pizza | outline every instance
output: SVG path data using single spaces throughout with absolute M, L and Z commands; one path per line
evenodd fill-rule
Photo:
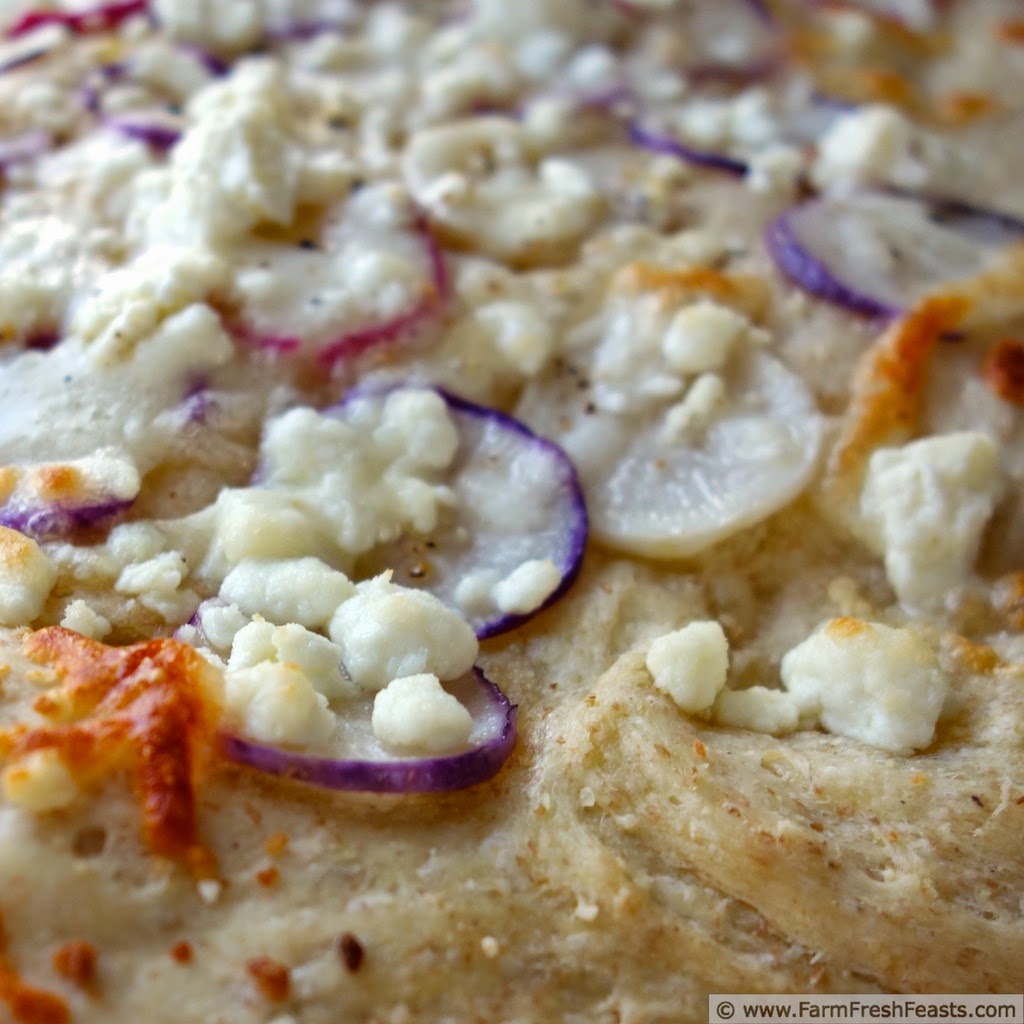
M 0 22 L 0 1017 L 21 1023 L 162 1021 L 232 1023 L 699 1022 L 713 993 L 1000 993 L 1024 989 L 1024 108 L 1024 19 L 1011 0 L 540 0 L 407 3 L 351 0 L 122 0 L 90 6 L 5 0 Z

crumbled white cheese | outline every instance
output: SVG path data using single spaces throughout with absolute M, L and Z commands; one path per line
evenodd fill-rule
M 812 171 L 812 178 L 817 185 L 825 187 L 842 182 L 857 184 L 877 183 L 889 179 L 896 165 L 905 159 L 913 134 L 911 123 L 897 109 L 881 105 L 867 105 L 855 109 L 837 120 L 819 142 L 817 159 Z
M 131 564 L 144 562 L 155 557 L 165 550 L 167 541 L 163 532 L 154 524 L 143 522 L 133 522 L 118 525 L 111 530 L 105 546 L 108 554 L 122 568 Z
M 227 266 L 213 254 L 201 250 L 167 246 L 158 246 L 144 252 L 137 260 L 102 277 L 96 290 L 73 314 L 70 328 L 91 345 L 91 355 L 99 363 L 110 362 L 129 354 L 140 340 L 152 333 L 161 321 L 187 307 L 203 300 L 213 291 L 226 283 Z
M 182 589 L 182 585 L 188 574 L 188 567 L 183 555 L 174 551 L 165 551 L 148 560 L 126 566 L 120 574 L 115 584 L 115 590 L 120 593 L 137 597 L 142 605 L 158 613 L 169 623 L 176 623 L 188 617 L 200 602 L 198 596 L 190 589 Z
M 712 621 L 692 622 L 681 629 L 655 639 L 647 654 L 646 665 L 656 687 L 670 696 L 682 711 L 693 714 L 702 714 L 712 707 L 716 697 L 725 688 L 729 662 L 728 641 L 719 623 Z
M 17 531 L 0 526 L 0 625 L 16 626 L 29 623 L 40 615 L 57 578 L 57 569 L 35 541 Z
M 68 807 L 77 797 L 80 791 L 58 751 L 50 749 L 41 749 L 29 753 L 5 769 L 2 777 L 3 793 L 7 800 L 35 813 L 41 813 Z
M 691 374 L 720 370 L 746 335 L 750 325 L 746 318 L 727 307 L 708 300 L 702 300 L 680 310 L 673 318 L 662 340 L 662 350 L 670 365 L 680 373 Z
M 394 679 L 375 695 L 371 722 L 374 734 L 381 743 L 395 751 L 424 754 L 444 754 L 465 745 L 472 730 L 472 717 L 456 698 L 444 690 L 437 676 L 428 672 Z
M 475 318 L 490 331 L 498 349 L 511 365 L 525 375 L 532 376 L 542 369 L 554 348 L 555 340 L 551 327 L 536 309 L 522 302 L 503 301 L 486 304 L 477 311 Z
M 753 88 L 741 92 L 733 99 L 707 99 L 695 98 L 681 107 L 677 117 L 677 129 L 687 138 L 699 145 L 714 149 L 737 148 L 745 151 L 762 149 L 779 140 L 779 126 L 773 112 L 769 93 L 764 88 Z
M 260 39 L 264 29 L 267 5 L 259 0 L 232 0 L 231 4 L 215 0 L 153 0 L 153 12 L 160 24 L 174 39 L 199 45 L 216 53 L 237 53 L 250 48 Z
M 264 560 L 247 560 L 240 563 L 228 573 L 221 587 L 220 596 L 248 614 L 259 614 L 277 623 L 298 623 L 311 629 L 326 628 L 339 604 L 355 594 L 355 587 L 344 573 L 333 569 L 317 558 L 307 557 L 298 559 Z
M 450 488 L 430 479 L 451 462 L 458 444 L 458 436 L 442 398 L 432 391 L 405 389 L 390 393 L 384 402 L 354 400 L 346 411 L 346 421 L 305 408 L 294 409 L 267 423 L 261 451 L 265 487 L 291 498 L 315 527 L 343 551 L 357 555 L 410 529 L 425 535 L 436 527 L 440 511 L 454 500 Z
M 238 631 L 233 638 L 228 666 L 231 670 L 250 667 L 266 662 L 275 662 L 298 668 L 310 682 L 316 691 L 330 700 L 343 699 L 352 696 L 355 688 L 342 672 L 342 653 L 339 647 L 326 638 L 295 623 L 276 626 L 257 617 Z
M 592 401 L 603 411 L 619 414 L 647 409 L 652 402 L 675 398 L 685 389 L 681 374 L 669 364 L 661 347 L 670 321 L 663 302 L 654 296 L 612 296 L 601 316 L 592 324 L 576 329 L 582 342 L 595 329 L 601 337 L 593 351 L 590 379 Z
M 90 258 L 80 225 L 53 215 L 17 214 L 9 209 L 0 221 L 0 335 L 4 340 L 17 339 L 26 340 L 60 330 L 68 303 L 75 292 L 89 277 L 101 272 L 96 260 Z
M 455 589 L 453 596 L 458 607 L 471 616 L 483 615 L 494 611 L 494 588 L 500 581 L 500 573 L 492 569 L 484 569 L 466 573 L 459 581 Z
M 877 550 L 884 554 L 887 575 L 900 601 L 911 607 L 929 610 L 942 608 L 952 590 L 963 583 L 973 566 L 984 530 L 1003 487 L 998 444 L 981 432 L 960 432 L 922 439 L 898 448 L 882 448 L 871 455 L 861 501 L 861 512 Z
M 536 559 L 524 562 L 493 587 L 493 599 L 499 610 L 505 613 L 525 614 L 538 608 L 554 591 L 562 581 L 562 574 L 551 559 Z
M 222 490 L 214 506 L 212 532 L 208 555 L 201 571 L 203 575 L 222 579 L 231 567 L 248 560 L 269 560 L 295 558 L 313 555 L 319 551 L 323 542 L 306 512 L 294 498 L 269 488 L 249 487 Z M 197 516 L 194 521 L 198 533 L 204 532 L 206 525 L 205 517 Z
M 748 187 L 754 192 L 770 195 L 787 201 L 793 197 L 804 169 L 805 158 L 797 147 L 786 145 L 773 145 L 755 154 L 748 163 L 748 170 L 745 181 Z
M 833 619 L 783 657 L 781 667 L 782 682 L 801 706 L 803 714 L 817 713 L 823 726 L 831 732 L 859 740 L 893 753 L 907 755 L 932 743 L 936 724 L 950 685 L 930 647 L 912 631 L 849 618 Z
M 669 444 L 692 439 L 708 427 L 727 398 L 726 385 L 721 376 L 715 373 L 702 373 L 691 384 L 682 399 L 667 410 L 661 431 L 662 439 Z
M 223 651 L 229 649 L 237 633 L 250 623 L 250 617 L 242 613 L 238 606 L 212 601 L 206 601 L 197 610 L 198 623 L 202 636 L 214 650 Z M 196 642 L 200 635 L 197 631 L 195 638 L 183 637 L 188 642 Z
M 553 158 L 539 160 L 533 151 L 535 142 L 525 127 L 510 119 L 486 115 L 421 129 L 412 136 L 403 158 L 404 177 L 412 194 L 444 228 L 484 254 L 506 260 L 518 261 L 564 250 L 578 240 L 595 222 L 604 204 L 600 194 L 584 171 L 567 161 Z M 449 187 L 454 173 L 466 181 L 453 190 Z
M 713 718 L 718 724 L 774 735 L 788 734 L 799 728 L 801 715 L 801 705 L 792 693 L 760 686 L 754 686 L 743 690 L 724 689 L 718 694 L 713 707 Z
M 334 731 L 336 720 L 327 705 L 327 698 L 316 691 L 304 673 L 294 665 L 263 661 L 250 667 L 228 670 L 224 677 L 225 709 L 236 720 L 243 736 L 258 742 L 277 745 L 285 744 L 314 748 L 323 747 Z
M 108 619 L 98 613 L 88 605 L 86 601 L 79 599 L 69 603 L 65 610 L 61 623 L 63 627 L 70 629 L 94 640 L 101 640 L 111 632 L 112 625 Z
M 151 245 L 161 243 L 214 248 L 239 240 L 260 223 L 290 224 L 297 202 L 304 154 L 291 135 L 289 107 L 281 69 L 272 63 L 252 60 L 240 62 L 228 78 L 215 82 L 199 92 L 188 106 L 193 121 L 173 151 L 168 169 L 152 173 L 137 194 L 133 232 L 140 229 Z
M 342 651 L 343 662 L 350 678 L 364 689 L 378 691 L 396 678 L 430 672 L 444 680 L 454 679 L 471 669 L 480 647 L 473 630 L 462 617 L 429 593 L 400 587 L 390 582 L 390 572 L 358 585 L 356 595 L 341 605 L 330 624 L 329 635 Z

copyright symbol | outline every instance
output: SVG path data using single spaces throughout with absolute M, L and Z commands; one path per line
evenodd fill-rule
M 734 1016 L 735 1010 L 734 1004 L 728 1001 L 724 1001 L 718 1004 L 718 1016 L 724 1020 L 729 1020 Z

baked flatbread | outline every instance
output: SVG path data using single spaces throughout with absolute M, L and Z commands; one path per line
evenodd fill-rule
M 0 1018 L 24 1022 L 680 1022 L 705 1020 L 712 992 L 1020 992 L 1024 986 L 1024 502 L 1024 194 L 1024 23 L 1012 2 L 921 2 L 333 3 L 134 0 L 85 9 L 15 3 L 2 7 L 0 260 Z

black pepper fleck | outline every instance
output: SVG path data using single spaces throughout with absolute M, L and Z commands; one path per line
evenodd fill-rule
M 363 963 L 365 952 L 363 946 L 355 936 L 350 933 L 344 933 L 338 941 L 338 953 L 347 970 L 351 973 L 357 972 Z

